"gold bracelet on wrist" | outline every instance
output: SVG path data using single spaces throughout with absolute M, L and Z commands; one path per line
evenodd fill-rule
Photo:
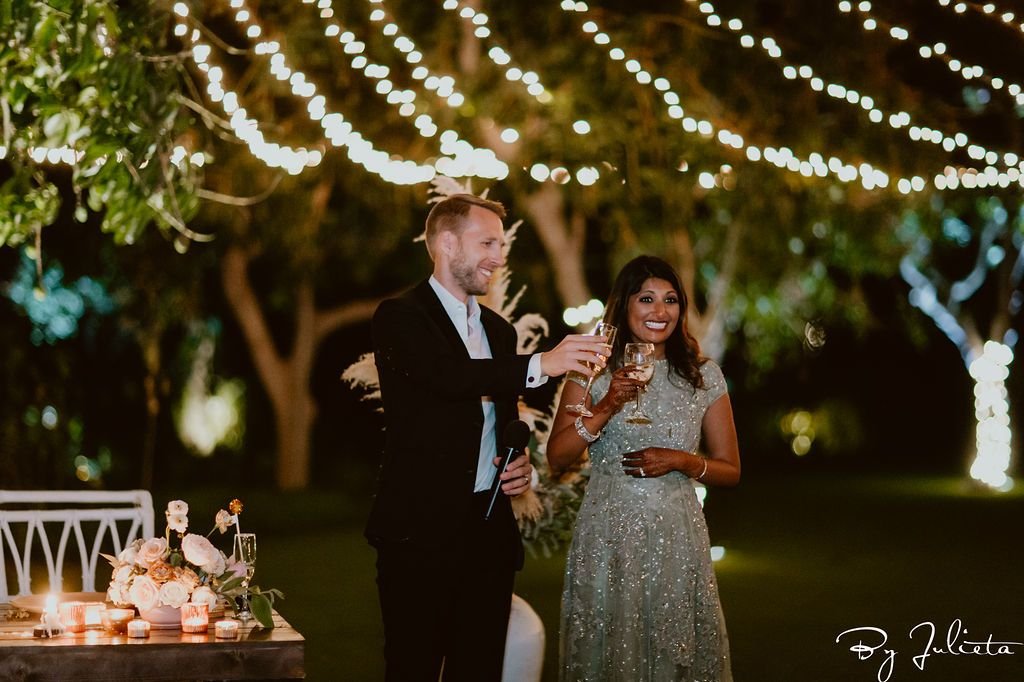
M 702 456 L 703 463 L 703 467 L 702 472 L 694 480 L 701 481 L 707 472 L 708 468 L 708 459 L 703 457 Z

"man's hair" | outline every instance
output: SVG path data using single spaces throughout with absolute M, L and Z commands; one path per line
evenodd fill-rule
M 433 242 L 441 232 L 450 231 L 458 236 L 465 227 L 465 218 L 473 206 L 477 206 L 493 213 L 503 220 L 507 216 L 504 206 L 499 202 L 486 199 L 470 194 L 453 194 L 435 204 L 429 213 L 426 222 L 425 239 L 428 251 L 433 256 Z

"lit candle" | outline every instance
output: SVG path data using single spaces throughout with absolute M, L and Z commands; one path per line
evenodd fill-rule
M 236 639 L 239 633 L 239 621 L 230 619 L 226 619 L 215 622 L 215 636 L 219 639 Z
M 84 632 L 86 624 L 85 621 L 85 603 L 80 601 L 70 601 L 59 604 L 60 621 L 68 632 L 77 633 Z
M 101 627 L 103 613 L 106 609 L 105 604 L 101 602 L 85 602 L 85 612 L 84 621 L 86 628 L 97 628 Z
M 186 633 L 203 633 L 207 632 L 209 623 L 208 604 L 204 603 L 190 603 L 182 604 L 181 611 L 181 621 L 182 631 Z
M 101 620 L 105 629 L 110 633 L 123 635 L 127 633 L 127 627 L 128 623 L 134 616 L 134 609 L 123 609 L 114 608 L 106 609 L 101 615 Z
M 57 597 L 50 593 L 45 599 L 43 612 L 41 616 L 40 623 L 35 626 L 32 634 L 36 637 L 50 638 L 62 634 L 63 630 L 57 611 Z
M 139 619 L 132 619 L 127 624 L 127 634 L 129 638 L 148 638 L 150 635 L 150 623 L 147 621 Z

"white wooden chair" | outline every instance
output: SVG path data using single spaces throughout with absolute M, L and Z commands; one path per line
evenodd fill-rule
M 135 539 L 152 537 L 154 533 L 154 513 L 150 492 L 143 490 L 117 491 L 22 491 L 0 490 L 0 602 L 9 601 L 10 597 L 32 594 L 33 551 L 37 546 L 41 549 L 49 581 L 48 592 L 64 592 L 64 568 L 70 542 L 77 547 L 81 579 L 81 592 L 95 592 L 97 561 L 101 552 L 116 554 Z M 17 586 L 12 594 L 9 589 L 7 572 L 12 566 Z M 36 567 L 41 564 L 37 554 Z

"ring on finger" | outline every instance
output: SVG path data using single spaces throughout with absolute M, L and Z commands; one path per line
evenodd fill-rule
M 641 478 L 642 477 L 646 477 L 646 475 L 642 467 L 639 468 Z

